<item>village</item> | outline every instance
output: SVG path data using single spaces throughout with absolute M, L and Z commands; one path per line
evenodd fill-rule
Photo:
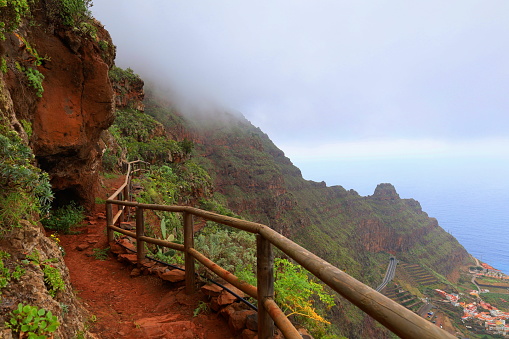
M 453 306 L 463 308 L 463 314 L 462 318 L 463 323 L 470 320 L 476 321 L 484 326 L 486 332 L 492 334 L 497 334 L 505 336 L 509 336 L 509 312 L 503 312 L 496 307 L 482 300 L 482 294 L 491 292 L 489 289 L 479 287 L 475 282 L 475 277 L 489 277 L 499 279 L 504 283 L 509 282 L 509 276 L 487 264 L 483 263 L 474 270 L 470 270 L 470 273 L 474 274 L 472 281 L 478 288 L 478 290 L 473 290 L 468 293 L 478 300 L 470 303 L 460 301 L 460 295 L 453 293 L 448 293 L 439 289 L 434 289 L 438 294 Z M 501 298 L 503 302 L 509 302 Z M 470 326 L 466 325 L 467 329 Z

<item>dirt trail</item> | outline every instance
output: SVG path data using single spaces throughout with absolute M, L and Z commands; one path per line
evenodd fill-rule
M 108 247 L 105 229 L 104 205 L 98 205 L 95 214 L 89 216 L 85 226 L 79 228 L 80 234 L 72 235 L 59 235 L 62 245 L 66 251 L 65 260 L 70 272 L 72 286 L 91 314 L 90 331 L 100 338 L 200 338 L 223 339 L 233 338 L 224 319 L 219 315 L 214 313 L 193 317 L 193 313 L 201 300 L 206 301 L 205 297 L 199 292 L 189 296 L 185 294 L 183 288 L 162 280 L 155 276 L 145 276 L 131 277 L 132 266 L 117 261 L 112 254 L 108 254 L 108 260 L 99 260 L 94 257 L 94 249 L 104 249 Z M 114 179 L 106 180 L 100 196 L 105 197 L 123 183 L 123 176 Z

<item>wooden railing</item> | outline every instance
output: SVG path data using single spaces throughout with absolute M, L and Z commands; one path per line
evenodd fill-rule
M 184 252 L 185 264 L 186 293 L 193 293 L 195 288 L 195 261 L 199 262 L 222 278 L 252 297 L 258 299 L 258 338 L 272 338 L 275 324 L 286 338 L 301 338 L 300 334 L 274 301 L 273 246 L 278 248 L 338 293 L 402 338 L 456 338 L 454 336 L 364 284 L 265 225 L 221 215 L 192 207 L 145 204 L 129 201 L 131 175 L 144 169 L 147 164 L 140 161 L 128 163 L 125 182 L 106 202 L 107 226 L 108 240 L 114 242 L 114 232 L 118 232 L 136 239 L 138 263 L 144 262 L 146 253 L 145 242 Z M 256 234 L 257 242 L 257 286 L 252 286 L 220 267 L 194 248 L 193 220 L 194 216 Z M 183 213 L 184 226 L 184 245 L 145 236 L 144 227 L 144 210 L 154 210 Z M 114 225 L 126 218 L 126 207 L 135 208 L 136 224 L 136 232 L 128 231 Z M 113 214 L 113 205 L 117 205 L 117 212 Z

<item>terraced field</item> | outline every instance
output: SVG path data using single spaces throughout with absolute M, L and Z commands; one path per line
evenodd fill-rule
M 418 285 L 431 285 L 439 283 L 439 281 L 426 270 L 422 266 L 414 264 L 409 264 L 401 262 L 400 267 L 404 269 Z
M 417 312 L 423 303 L 419 298 L 395 284 L 390 282 L 382 291 L 383 294 L 393 300 L 405 307 L 415 312 Z

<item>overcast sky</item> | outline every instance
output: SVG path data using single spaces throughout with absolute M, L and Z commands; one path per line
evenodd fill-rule
M 167 83 L 193 101 L 208 97 L 242 114 L 260 128 L 293 160 L 337 158 L 407 157 L 491 154 L 509 159 L 509 0 L 473 1 L 419 1 L 261 0 L 253 1 L 227 0 L 205 1 L 183 0 L 95 0 L 92 12 L 110 32 L 117 47 L 117 66 L 131 68 L 143 77 Z

